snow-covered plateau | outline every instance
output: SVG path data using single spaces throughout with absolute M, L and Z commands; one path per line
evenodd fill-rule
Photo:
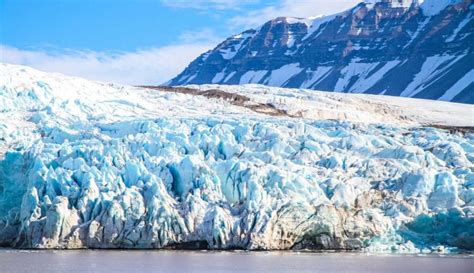
M 474 125 L 474 105 L 380 96 L 326 93 L 318 91 L 274 88 L 255 85 L 239 86 L 190 86 L 196 90 L 215 89 L 240 96 L 241 105 L 222 98 L 160 90 L 98 83 L 56 74 L 48 74 L 25 67 L 0 64 L 0 245 L 24 248 L 191 248 L 269 250 L 286 249 L 324 249 L 347 250 L 360 249 L 373 252 L 421 252 L 474 250 L 474 135 L 470 130 Z M 278 115 L 255 110 L 263 106 L 278 109 Z

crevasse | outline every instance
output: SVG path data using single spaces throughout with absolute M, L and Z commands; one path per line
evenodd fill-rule
M 2 245 L 39 248 L 134 248 L 355 249 L 408 252 L 466 249 L 474 249 L 474 165 L 474 137 L 431 128 L 417 128 L 384 124 L 364 124 L 345 121 L 329 121 L 271 117 L 247 113 L 220 115 L 207 114 L 174 116 L 155 115 L 151 117 L 140 113 L 147 106 L 117 100 L 111 104 L 105 99 L 94 101 L 88 96 L 72 96 L 71 81 L 86 93 L 102 85 L 64 78 L 55 88 L 56 79 L 26 71 L 33 78 L 32 85 L 18 86 L 10 79 L 0 90 L 2 106 L 10 105 L 3 115 L 16 115 L 25 109 L 36 129 L 9 130 L 13 125 L 7 122 L 1 138 L 9 147 L 0 163 L 0 241 Z M 172 95 L 157 92 L 152 95 L 167 98 L 169 103 L 177 103 Z M 131 90 L 103 85 L 104 90 L 112 88 L 131 96 Z M 19 94 L 25 94 L 27 103 L 17 99 Z M 188 100 L 190 109 L 200 102 Z M 212 106 L 223 102 L 207 101 Z M 37 80 L 46 80 L 45 84 L 37 84 Z M 62 98 L 60 94 L 67 91 L 69 95 Z

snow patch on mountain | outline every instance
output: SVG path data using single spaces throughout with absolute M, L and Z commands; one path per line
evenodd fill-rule
M 316 84 L 322 80 L 324 79 L 324 78 L 332 68 L 333 67 L 327 66 L 321 66 L 316 69 L 316 71 L 307 71 L 308 79 L 302 84 L 301 88 L 307 89 L 311 88 L 314 84 Z
M 321 33 L 320 29 L 322 25 L 332 20 L 336 17 L 340 15 L 338 14 L 333 14 L 335 15 L 319 16 L 311 19 L 311 23 L 307 33 L 305 37 L 302 38 L 302 42 L 303 41 L 312 36 L 315 34 L 314 38 L 318 36 L 318 33 Z M 315 32 L 320 31 L 317 33 Z
M 252 33 L 248 33 L 246 32 L 233 36 L 231 41 L 230 42 L 230 47 L 223 49 L 221 49 L 221 53 L 223 58 L 228 60 L 233 58 L 239 51 L 242 47 L 248 40 L 249 39 L 254 36 Z
M 423 11 L 423 13 L 427 16 L 433 16 L 438 14 L 443 10 L 450 5 L 452 5 L 460 3 L 466 1 L 466 0 L 419 0 L 421 3 L 421 7 Z
M 472 84 L 472 79 L 474 79 L 474 69 L 473 69 L 451 87 L 440 99 L 443 100 L 447 100 L 447 101 L 451 100 L 459 94 L 460 90 L 464 90 L 464 89 L 468 88 L 469 85 Z
M 271 86 L 281 86 L 287 82 L 293 75 L 300 73 L 303 69 L 299 67 L 299 63 L 293 63 L 295 64 L 291 64 L 285 65 L 283 66 L 278 69 L 272 71 L 270 76 L 266 81 L 267 84 Z
M 242 84 L 253 83 L 257 83 L 261 81 L 268 72 L 269 71 L 263 70 L 261 71 L 249 71 L 244 74 L 241 78 L 240 81 Z
M 412 81 L 400 95 L 410 97 L 414 96 L 420 92 L 422 88 L 431 83 L 431 79 L 435 78 L 438 75 L 449 69 L 451 65 L 455 64 L 456 62 L 464 57 L 464 55 L 457 56 L 443 55 L 442 56 L 438 55 L 439 56 L 428 57 L 422 66 L 419 72 Z M 442 96 L 445 98 L 449 96 L 448 92 L 446 92 L 448 95 Z M 468 81 L 466 87 L 470 84 Z M 460 89 L 459 92 L 464 89 Z M 472 78 L 471 81 L 472 84 Z
M 373 7 L 374 4 L 382 2 L 388 2 L 392 8 L 409 8 L 413 6 L 413 5 L 422 7 L 423 13 L 427 16 L 433 16 L 438 14 L 448 6 L 460 3 L 467 0 L 392 0 L 388 1 L 384 0 L 366 0 L 363 2 Z

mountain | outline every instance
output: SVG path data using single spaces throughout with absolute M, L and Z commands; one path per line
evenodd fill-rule
M 355 93 L 364 93 L 443 100 L 474 104 L 474 27 L 473 16 L 474 8 L 471 0 L 383 0 L 379 1 L 363 2 L 351 9 L 334 15 L 310 19 L 282 17 L 269 21 L 257 29 L 251 29 L 229 38 L 212 50 L 202 55 L 195 60 L 179 75 L 168 83 L 172 86 L 194 84 L 239 84 L 256 83 L 272 86 Z
M 0 64 L 0 246 L 27 248 L 83 248 L 264 249 L 364 249 L 371 252 L 435 252 L 474 248 L 474 139 L 472 132 L 474 120 L 465 118 L 473 113 L 474 105 L 361 94 L 343 94 L 260 86 L 195 86 L 191 88 L 144 88 L 98 83 L 57 74 L 48 74 L 26 67 Z

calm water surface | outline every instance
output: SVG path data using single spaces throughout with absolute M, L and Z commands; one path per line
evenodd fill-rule
M 93 251 L 89 250 L 79 251 L 23 251 L 1 249 L 0 254 L 0 272 L 115 272 L 131 272 L 135 273 L 148 272 L 156 272 L 173 273 L 177 272 L 194 273 L 219 273 L 223 272 L 236 273 L 255 273 L 259 272 L 282 273 L 303 273 L 307 272 L 336 273 L 425 273 L 474 273 L 474 256 L 470 255 L 442 256 L 431 255 L 423 256 L 397 255 L 338 254 L 326 254 L 279 252 L 214 252 L 198 251 L 194 252 L 168 251 Z

